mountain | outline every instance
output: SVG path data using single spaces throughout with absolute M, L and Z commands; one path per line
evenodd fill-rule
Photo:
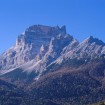
M 63 39 L 65 41 L 61 44 L 65 43 L 64 47 L 65 46 L 72 40 L 72 36 L 71 38 L 70 36 L 66 34 L 65 26 L 62 26 L 60 29 L 57 25 L 57 27 L 51 27 L 38 25 L 32 26 L 27 29 L 26 30 L 26 31 L 17 38 L 16 43 L 14 46 L 7 51 L 3 53 L 0 57 L 0 66 L 1 70 L 6 70 L 18 67 L 21 65 L 26 63 L 34 59 L 37 61 L 41 59 L 45 54 L 45 53 L 49 50 L 47 49 L 51 50 L 51 47 L 50 49 L 48 48 L 54 45 L 51 45 L 52 44 L 57 44 L 56 41 L 59 40 L 59 41 Z M 50 44 L 50 46 L 48 45 Z
M 45 70 L 48 65 L 49 65 L 60 56 L 61 51 L 62 53 L 63 48 L 70 44 L 71 43 L 75 40 L 73 37 L 66 33 L 66 31 L 65 26 L 62 26 L 61 28 L 57 26 L 56 27 L 52 27 L 39 25 L 36 25 L 29 27 L 26 31 L 17 38 L 16 43 L 14 46 L 7 51 L 3 53 L 0 57 L 0 71 L 1 75 L 12 71 L 17 69 L 18 68 L 24 71 L 21 72 L 25 72 L 30 73 L 34 71 L 35 72 L 37 76 L 36 79 L 40 76 L 42 71 Z
M 23 104 L 22 101 L 26 105 L 29 103 L 33 105 L 86 105 L 94 103 L 96 103 L 99 101 L 103 101 L 105 98 L 104 93 L 105 95 L 105 43 L 102 41 L 92 36 L 89 37 L 82 42 L 78 42 L 75 38 L 66 32 L 66 27 L 64 26 L 61 27 L 57 26 L 54 27 L 41 25 L 33 25 L 28 28 L 20 35 L 18 37 L 14 46 L 13 46 L 8 50 L 1 55 L 0 56 L 0 79 L 11 87 L 10 93 L 14 93 L 14 88 L 12 87 L 16 87 L 16 95 L 18 95 L 18 91 L 22 94 L 18 97 L 24 96 L 21 101 L 20 99 L 18 104 Z M 4 90 L 8 91 L 8 88 L 4 88 Z M 17 100 L 17 96 L 15 97 L 13 98 Z M 1 86 L 2 88 L 2 84 L 0 84 Z M 26 100 L 28 99 L 28 103 Z M 25 93 L 26 97 L 24 95 Z

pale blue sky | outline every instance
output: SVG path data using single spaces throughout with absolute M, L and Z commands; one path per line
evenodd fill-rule
M 49 25 L 53 26 L 60 25 L 58 26 L 65 25 L 66 25 L 67 29 L 67 32 L 74 36 L 76 38 L 80 41 L 81 41 L 91 35 L 100 39 L 104 41 L 105 43 L 105 0 L 0 0 L 0 53 L 1 53 L 12 46 L 15 42 L 17 36 L 20 34 L 28 27 L 35 24 Z

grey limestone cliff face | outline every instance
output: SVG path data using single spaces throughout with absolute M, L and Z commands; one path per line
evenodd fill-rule
M 17 41 L 16 39 L 16 44 L 8 50 L 1 55 L 0 56 L 0 74 L 4 74 L 13 70 L 15 70 L 15 68 L 19 68 L 23 70 L 23 72 L 27 72 L 29 73 L 34 71 L 39 77 L 47 68 L 48 67 L 53 64 L 62 64 L 62 61 L 76 58 L 76 59 L 80 59 L 82 58 L 87 60 L 88 58 L 91 59 L 97 58 L 105 55 L 105 43 L 98 39 L 91 36 L 80 43 L 70 35 L 66 33 L 66 27 L 64 26 L 61 27 L 57 26 L 53 27 L 40 25 L 33 25 L 26 29 L 24 33 L 18 36 Z
M 63 48 L 69 44 L 70 44 L 73 39 L 73 37 L 67 34 L 66 31 L 66 27 L 64 26 L 61 27 L 57 26 L 53 27 L 40 25 L 33 25 L 26 29 L 26 30 L 23 34 L 19 35 L 16 41 L 16 44 L 8 50 L 1 55 L 0 58 L 0 70 L 9 70 L 15 68 L 16 68 L 27 63 L 31 61 L 32 62 L 33 60 L 34 64 L 39 61 L 43 59 L 44 63 L 46 59 L 47 63 L 49 64 L 50 63 L 54 60 L 59 57 L 61 52 Z M 32 67 L 32 64 L 31 65 Z

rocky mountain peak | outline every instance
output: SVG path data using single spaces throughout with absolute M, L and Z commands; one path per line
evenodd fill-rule
M 22 105 L 49 105 L 81 105 L 90 105 L 92 101 L 94 102 L 98 100 L 103 100 L 105 97 L 105 43 L 98 39 L 91 36 L 86 39 L 80 43 L 70 35 L 66 33 L 66 27 L 64 26 L 61 27 L 57 26 L 53 27 L 40 25 L 35 25 L 26 29 L 26 31 L 20 35 L 17 39 L 16 44 L 1 55 L 0 56 L 0 105 L 11 105 L 15 104 Z M 11 82 L 9 83 L 3 81 L 5 81 Z M 47 103 L 45 102 L 50 101 Z
M 56 52 L 59 48 L 59 54 L 56 56 L 58 57 L 65 46 L 69 44 L 73 39 L 73 37 L 68 34 L 66 34 L 66 26 L 58 27 L 60 26 L 53 26 L 55 27 L 40 25 L 35 25 L 28 27 L 22 34 L 18 36 L 15 46 L 14 46 L 10 49 L 4 53 L 0 59 L 1 64 L 0 65 L 0 66 L 2 70 L 6 69 L 7 70 L 12 68 L 19 67 L 19 66 L 24 64 L 30 61 L 35 59 L 35 61 L 41 60 L 47 52 L 49 52 L 50 49 L 47 49 L 50 47 L 51 49 L 51 45 L 52 43 L 52 53 L 56 55 Z M 56 45 L 56 49 L 55 51 L 55 47 Z M 52 39 L 53 39 L 54 39 L 53 42 Z M 49 53 L 48 55 L 50 56 Z M 60 45 L 61 43 L 61 47 Z M 15 55 L 14 53 L 15 51 Z M 56 57 L 55 58 L 56 60 Z
M 26 29 L 24 33 L 23 33 L 17 38 L 16 45 L 4 53 L 0 57 L 0 72 L 3 73 L 7 71 L 15 70 L 13 69 L 16 68 L 20 68 L 25 71 L 27 72 L 31 72 L 33 71 L 39 73 L 38 75 L 38 79 L 44 70 L 45 71 L 48 66 L 56 62 L 56 64 L 59 64 L 63 62 L 64 60 L 78 58 L 78 59 L 83 58 L 87 59 L 88 58 L 94 59 L 95 58 L 100 56 L 101 55 L 105 54 L 105 43 L 98 39 L 91 36 L 86 39 L 82 42 L 80 43 L 70 35 L 66 33 L 66 26 L 58 27 L 60 26 L 50 27 L 52 26 L 37 25 L 33 25 Z M 2 71 L 4 72 L 1 72 Z
M 94 43 L 98 45 L 103 45 L 104 47 L 105 43 L 97 38 L 92 37 L 94 36 L 90 36 L 82 42 L 85 43 L 83 44 L 90 43 L 90 44 Z

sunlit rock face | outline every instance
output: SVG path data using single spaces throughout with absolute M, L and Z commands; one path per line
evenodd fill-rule
M 38 78 L 39 78 L 40 75 L 47 70 L 47 68 L 54 64 L 54 65 L 61 64 L 62 64 L 63 61 L 67 61 L 69 59 L 85 59 L 87 62 L 87 59 L 95 59 L 102 56 L 103 58 L 105 55 L 105 43 L 98 39 L 94 38 L 91 36 L 86 39 L 82 42 L 80 43 L 70 35 L 66 33 L 66 27 L 64 26 L 61 27 L 57 26 L 53 27 L 40 25 L 33 25 L 25 30 L 25 32 L 18 36 L 18 37 L 16 40 L 16 44 L 0 56 L 0 74 L 4 74 L 12 71 L 16 69 L 14 68 L 19 68 L 24 71 L 22 72 L 32 73 L 32 72 L 36 73 Z
M 100 40 L 96 38 L 94 38 L 91 36 L 89 37 L 82 42 L 78 44 L 79 43 L 75 40 L 70 44 L 66 47 L 65 48 L 62 53 L 62 55 L 54 62 L 58 63 L 62 63 L 63 60 L 72 59 L 76 58 L 77 59 L 86 59 L 84 60 L 91 59 L 89 60 L 99 58 L 103 56 L 104 58 L 105 54 L 105 43 Z
M 50 62 L 49 63 L 58 57 L 59 57 L 61 52 L 63 48 L 69 44 L 70 44 L 73 39 L 73 37 L 67 34 L 66 31 L 66 27 L 64 26 L 60 27 L 58 26 L 54 27 L 39 25 L 34 25 L 30 27 L 26 29 L 26 30 L 23 34 L 19 35 L 16 41 L 16 44 L 11 48 L 5 52 L 0 56 L 0 69 L 3 70 L 7 70 L 18 67 L 33 60 L 35 61 L 35 63 L 40 60 L 49 58 L 50 60 Z

